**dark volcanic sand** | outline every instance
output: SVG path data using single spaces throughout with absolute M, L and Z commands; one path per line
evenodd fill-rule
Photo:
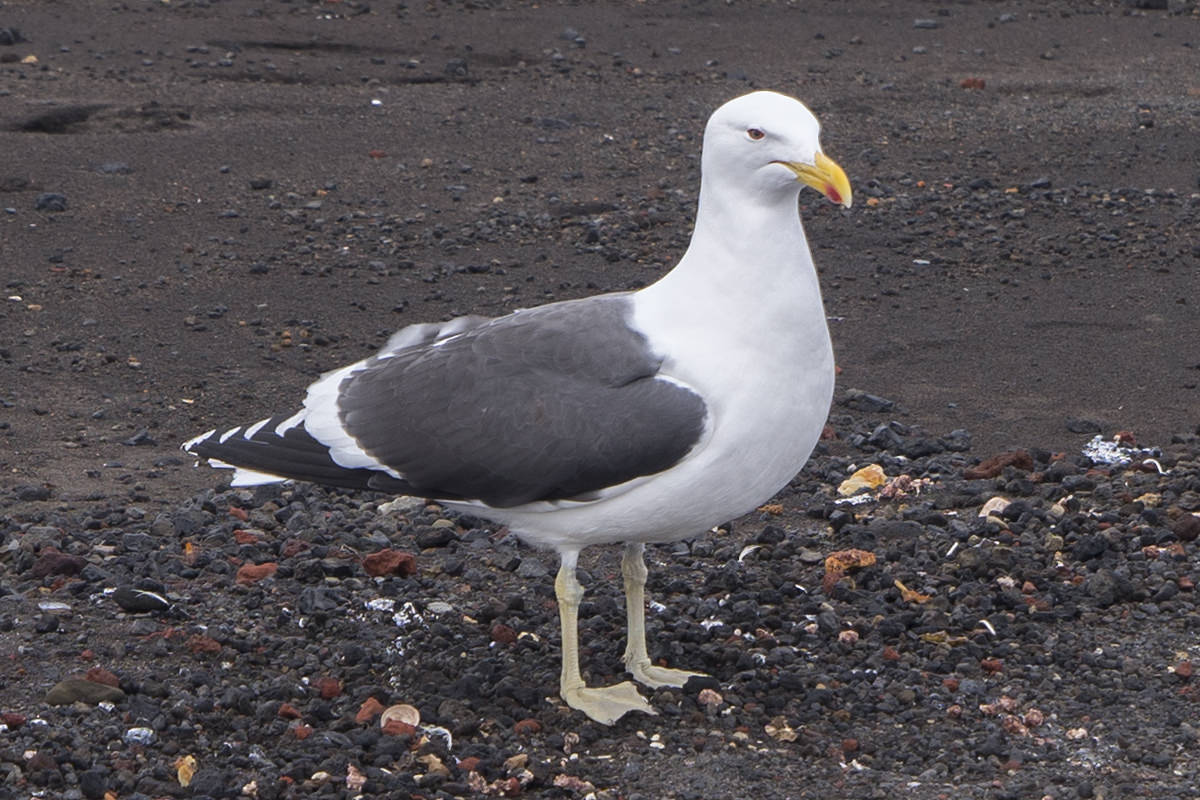
M 0 794 L 225 796 L 256 780 L 261 797 L 346 794 L 347 762 L 369 773 L 365 792 L 449 796 L 480 790 L 454 762 L 475 752 L 488 785 L 506 776 L 504 758 L 529 752 L 533 796 L 584 796 L 554 776 L 572 773 L 612 797 L 1042 797 L 1194 797 L 1197 703 L 1175 666 L 1197 655 L 1190 582 L 1198 552 L 1181 523 L 1196 509 L 1200 373 L 1200 15 L 1190 1 L 1151 11 L 1116 2 L 462 4 L 141 0 L 118 4 L 21 0 L 0 5 L 0 515 L 0 711 L 48 721 L 0 732 Z M 373 501 L 297 488 L 284 494 L 216 493 L 223 475 L 193 468 L 175 447 L 197 432 L 292 409 L 314 376 L 371 352 L 398 326 L 646 285 L 676 261 L 690 235 L 703 122 L 720 102 L 759 87 L 803 98 L 823 121 L 823 147 L 846 168 L 857 194 L 848 212 L 807 191 L 800 207 L 821 273 L 840 369 L 839 397 L 856 388 L 895 402 L 890 409 L 834 408 L 832 439 L 785 496 L 782 516 L 738 520 L 732 534 L 656 551 L 651 568 L 664 658 L 715 673 L 727 706 L 706 712 L 693 691 L 655 693 L 664 714 L 603 729 L 557 708 L 552 559 L 507 542 L 484 547 L 486 523 L 459 520 L 453 539 L 431 534 L 436 508 L 376 521 Z M 620 676 L 620 600 L 611 552 L 592 554 L 591 655 L 594 682 Z M 932 495 L 857 507 L 851 524 L 832 514 L 831 492 L 849 468 L 876 460 L 890 475 L 931 476 Z M 372 737 L 353 717 L 368 695 L 413 704 L 456 735 L 454 748 Z M 456 606 L 416 655 L 395 656 L 391 617 L 361 612 L 377 596 Z M 1166 451 L 1167 476 L 1109 470 L 1088 477 L 1083 443 L 1122 430 Z M 113 711 L 43 704 L 55 681 L 97 665 L 115 671 L 129 695 Z M 102 590 L 148 580 L 180 607 L 176 615 L 125 616 Z M 388 545 L 421 551 L 418 576 L 374 582 L 352 558 Z M 881 562 L 855 583 L 823 589 L 821 557 L 849 546 L 875 551 Z M 1034 460 L 991 479 L 965 480 L 965 467 L 1011 448 L 1029 448 Z M 999 698 L 1061 716 L 1027 737 L 1003 719 Z M 995 493 L 1026 502 L 1005 525 L 977 521 L 978 506 Z M 34 565 L 52 547 L 85 558 L 92 569 L 74 575 Z M 179 788 L 171 764 L 188 753 L 210 771 L 201 787 Z M 279 562 L 280 574 L 247 588 L 233 580 L 239 563 Z M 1008 554 L 965 565 L 946 554 L 955 543 Z M 489 647 L 495 621 L 540 638 Z M 301 680 L 342 679 L 344 694 L 322 701 Z M 892 579 L 937 597 L 938 608 L 902 601 Z M 315 736 L 299 740 L 278 703 L 292 703 Z M 453 773 L 417 786 L 435 749 Z M 713 630 L 698 623 L 741 602 L 739 618 Z M 159 732 L 150 746 L 121 738 L 139 724 Z M 792 742 L 765 732 L 780 717 L 800 735 Z M 218 655 L 187 644 L 203 634 L 222 645 Z M 62 599 L 70 611 L 38 611 L 37 602 Z M 524 717 L 540 720 L 537 734 L 512 729 Z M 335 783 L 303 787 L 322 768 Z M 1068 520 L 1049 511 L 1069 494 Z

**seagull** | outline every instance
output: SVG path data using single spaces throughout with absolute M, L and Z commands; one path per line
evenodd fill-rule
M 608 726 L 629 712 L 657 713 L 630 681 L 600 687 L 585 685 L 578 653 L 578 611 L 585 590 L 575 575 L 579 553 L 588 545 L 623 544 L 621 567 L 626 598 L 627 644 L 622 661 L 634 681 L 647 687 L 682 686 L 697 673 L 657 665 L 649 658 L 645 634 L 645 544 L 692 538 L 760 506 L 783 488 L 807 461 L 824 427 L 834 388 L 834 358 L 815 267 L 798 212 L 798 196 L 805 185 L 849 209 L 852 191 L 845 173 L 819 146 L 819 122 L 802 102 L 777 92 L 755 91 L 722 104 L 711 116 L 704 131 L 698 207 L 690 245 L 674 269 L 646 288 L 548 304 L 493 318 L 474 316 L 404 327 L 373 356 L 325 374 L 309 387 L 300 410 L 194 437 L 181 447 L 213 466 L 235 469 L 231 486 L 294 480 L 420 497 L 505 525 L 529 545 L 555 550 L 561 560 L 555 583 L 561 630 L 560 695 L 567 705 Z

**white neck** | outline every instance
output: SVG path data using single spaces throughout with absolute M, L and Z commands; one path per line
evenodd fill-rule
M 642 301 L 664 306 L 659 311 L 674 317 L 689 312 L 703 317 L 729 310 L 766 321 L 776 313 L 814 317 L 824 329 L 824 319 L 817 276 L 798 212 L 797 201 L 799 187 L 783 196 L 766 197 L 725 190 L 711 190 L 708 183 L 703 183 L 694 232 L 689 246 L 676 268 L 641 293 Z

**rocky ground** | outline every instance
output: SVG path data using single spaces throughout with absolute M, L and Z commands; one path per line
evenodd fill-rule
M 602 4 L 281 2 L 8 2 L 0 3 L 0 190 L 4 296 L 0 314 L 0 797 L 478 796 L 702 798 L 1197 797 L 1196 566 L 1200 480 L 1196 282 L 1200 259 L 1200 17 L 1193 3 L 1039 2 Z M 820 268 L 842 376 L 827 441 L 776 504 L 709 536 L 649 551 L 652 655 L 714 678 L 652 695 L 660 714 L 599 727 L 559 703 L 552 557 L 524 548 L 484 521 L 451 517 L 437 507 L 299 486 L 233 492 L 174 449 L 195 432 L 288 409 L 319 372 L 365 355 L 399 325 L 649 284 L 683 252 L 694 207 L 701 126 L 713 107 L 751 88 L 776 88 L 804 98 L 822 118 L 824 147 L 847 169 L 857 195 L 849 212 L 806 193 L 801 208 Z M 594 683 L 619 678 L 623 617 L 615 553 L 585 553 L 584 661 Z M 875 463 L 883 476 L 854 504 L 837 494 L 848 475 Z M 379 726 L 382 707 L 412 705 L 420 723 Z M 1085 448 L 1123 432 L 1123 448 Z

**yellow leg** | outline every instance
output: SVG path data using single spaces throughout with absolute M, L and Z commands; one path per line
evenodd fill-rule
M 672 687 L 681 687 L 693 676 L 704 677 L 703 673 L 659 667 L 651 664 L 647 650 L 645 628 L 645 600 L 644 589 L 648 573 L 644 561 L 644 544 L 631 542 L 625 545 L 622 558 L 622 570 L 626 600 L 627 620 L 627 646 L 623 659 L 627 669 L 639 683 L 654 688 L 665 686 Z
M 555 582 L 560 618 L 562 646 L 562 667 L 560 677 L 560 695 L 569 706 L 584 713 L 597 722 L 610 725 L 631 710 L 651 714 L 657 713 L 638 692 L 636 686 L 628 681 L 608 687 L 586 687 L 581 674 L 578 649 L 578 608 L 584 592 L 575 575 L 578 551 L 561 553 L 561 565 Z

